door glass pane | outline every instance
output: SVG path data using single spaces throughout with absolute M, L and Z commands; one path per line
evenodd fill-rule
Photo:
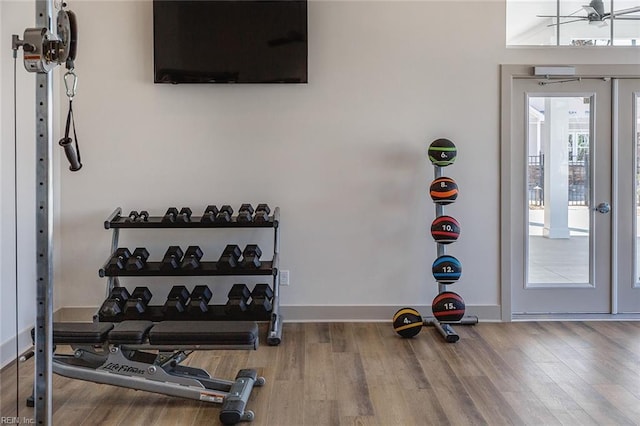
M 528 175 L 527 179 L 528 219 L 528 269 L 527 284 L 566 284 L 590 282 L 590 243 L 590 142 L 590 98 L 578 97 L 530 97 L 528 103 Z

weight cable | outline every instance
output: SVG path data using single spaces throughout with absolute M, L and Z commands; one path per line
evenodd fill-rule
M 18 209 L 17 205 L 18 201 L 18 170 L 17 139 L 17 82 L 16 78 L 17 72 L 16 66 L 17 62 L 17 50 L 13 50 L 13 55 L 14 62 L 13 71 L 13 86 L 14 128 L 14 245 L 15 267 L 15 300 L 16 304 L 15 309 L 15 346 L 16 356 L 15 360 L 16 366 L 16 417 L 19 418 L 19 394 L 20 386 L 19 371 L 20 373 L 19 364 L 19 302 L 18 267 L 18 214 L 17 216 Z

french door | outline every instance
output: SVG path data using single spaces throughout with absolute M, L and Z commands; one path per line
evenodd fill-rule
M 519 314 L 640 314 L 640 78 L 640 68 L 636 66 L 616 65 L 609 66 L 587 65 L 575 67 L 578 78 L 569 77 L 557 79 L 531 77 L 531 67 L 522 65 L 504 65 L 502 72 L 501 261 L 503 318 Z
M 512 94 L 512 155 L 520 164 L 515 167 L 512 179 L 512 230 L 517 242 L 516 254 L 511 260 L 516 279 L 512 282 L 512 313 L 609 313 L 612 305 L 611 277 L 612 273 L 612 182 L 612 81 L 608 79 L 585 79 L 571 78 L 560 80 L 538 79 L 515 79 Z

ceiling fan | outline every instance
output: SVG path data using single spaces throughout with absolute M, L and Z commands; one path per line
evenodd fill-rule
M 554 23 L 547 26 L 553 26 L 582 21 L 588 21 L 589 24 L 600 26 L 607 26 L 607 20 L 612 18 L 630 20 L 640 20 L 640 15 L 625 16 L 636 12 L 640 12 L 640 6 L 638 6 L 611 12 L 605 12 L 604 4 L 602 0 L 591 0 L 589 5 L 584 5 L 581 10 L 585 12 L 587 16 L 574 15 L 581 11 L 579 10 L 569 15 L 537 15 L 538 17 L 553 18 L 561 18 L 570 19 L 572 20 Z

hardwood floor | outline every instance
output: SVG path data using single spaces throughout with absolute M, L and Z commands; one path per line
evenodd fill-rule
M 402 339 L 395 335 L 389 323 L 285 323 L 282 345 L 272 348 L 264 344 L 256 351 L 205 351 L 193 353 L 188 364 L 202 367 L 217 377 L 232 378 L 240 368 L 255 367 L 268 380 L 265 386 L 255 389 L 247 406 L 257 414 L 253 425 L 484 425 L 640 425 L 640 322 L 538 322 L 492 323 L 455 327 L 462 339 L 454 344 L 445 343 L 435 329 L 426 327 L 414 339 Z M 54 425 L 187 425 L 218 424 L 218 405 L 214 405 L 54 376 Z M 15 367 L 4 368 L 1 377 L 1 417 L 15 416 Z M 31 418 L 34 412 L 22 403 L 31 392 L 33 364 L 31 359 L 20 367 L 20 416 Z

